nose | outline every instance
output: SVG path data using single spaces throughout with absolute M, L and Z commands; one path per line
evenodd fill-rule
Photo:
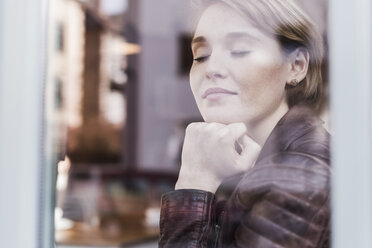
M 212 53 L 207 61 L 207 65 L 205 73 L 207 79 L 214 80 L 218 79 L 222 79 L 226 77 L 227 76 L 227 72 L 225 62 L 221 54 L 217 53 Z

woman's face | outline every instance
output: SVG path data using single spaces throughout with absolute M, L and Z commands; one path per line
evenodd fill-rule
M 274 113 L 280 106 L 287 105 L 285 95 L 285 84 L 290 81 L 289 74 L 291 66 L 282 53 L 278 42 L 272 37 L 256 28 L 252 24 L 223 3 L 217 3 L 207 8 L 202 15 L 196 30 L 192 45 L 194 60 L 190 73 L 191 88 L 200 111 L 205 121 L 227 124 L 238 122 L 243 122 L 250 126 L 255 125 Z

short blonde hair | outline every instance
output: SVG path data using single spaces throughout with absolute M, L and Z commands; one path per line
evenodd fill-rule
M 204 3 L 211 4 L 211 3 L 222 2 L 234 9 L 248 19 L 254 25 L 277 38 L 283 50 L 287 54 L 299 47 L 305 48 L 309 53 L 309 65 L 306 77 L 295 87 L 287 85 L 286 89 L 286 94 L 289 107 L 302 103 L 307 105 L 318 111 L 322 104 L 323 95 L 322 64 L 324 51 L 322 38 L 318 30 L 313 22 L 309 17 L 298 5 L 294 0 L 205 0 Z

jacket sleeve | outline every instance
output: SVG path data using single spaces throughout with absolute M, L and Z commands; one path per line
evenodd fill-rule
M 207 247 L 208 240 L 212 231 L 213 222 L 213 218 L 212 214 L 214 206 L 214 194 L 205 191 L 188 189 L 186 190 L 177 190 L 167 193 L 162 196 L 160 226 L 160 232 L 159 247 Z
M 223 222 L 225 231 L 220 239 L 220 247 L 273 247 L 277 248 L 292 247 L 313 248 L 328 247 L 329 227 L 329 185 L 330 169 L 327 163 L 305 154 L 289 153 L 285 154 L 277 154 L 269 157 L 251 170 L 243 177 L 238 186 L 234 198 L 230 202 Z
M 230 198 L 220 221 L 221 228 L 217 246 L 222 247 L 275 248 L 319 248 L 328 247 L 329 227 L 329 182 L 330 170 L 328 164 L 314 157 L 299 153 L 275 154 L 263 160 L 242 177 L 235 191 Z M 164 195 L 162 199 L 162 209 L 160 223 L 160 247 L 215 247 L 208 241 L 215 238 L 213 234 L 214 223 L 212 214 L 215 208 L 214 197 L 212 193 L 196 190 L 177 190 Z

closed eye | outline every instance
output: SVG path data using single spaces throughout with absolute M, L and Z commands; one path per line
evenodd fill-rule
M 206 55 L 208 56 L 203 56 L 195 58 L 194 60 L 198 62 L 203 62 L 208 59 L 210 55 Z
M 243 50 L 245 51 L 231 51 L 231 55 L 235 57 L 244 57 L 244 56 L 249 54 L 251 52 L 249 51 Z

